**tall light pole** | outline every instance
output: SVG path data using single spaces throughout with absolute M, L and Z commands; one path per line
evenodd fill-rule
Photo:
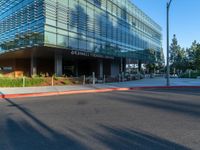
M 170 2 L 167 2 L 167 86 L 170 86 L 170 73 L 169 58 L 169 11 L 172 0 L 168 1 Z

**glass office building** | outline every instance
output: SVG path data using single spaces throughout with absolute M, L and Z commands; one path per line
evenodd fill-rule
M 159 61 L 162 46 L 161 44 L 162 40 L 161 27 L 137 7 L 129 0 L 1 0 L 0 5 L 0 66 L 16 68 L 24 68 L 28 69 L 28 65 L 25 67 L 20 67 L 20 62 L 29 62 L 30 69 L 28 73 L 53 72 L 59 74 L 67 73 L 75 75 L 88 74 L 95 71 L 100 77 L 102 74 L 115 75 L 124 71 L 127 60 L 144 63 L 152 61 Z M 14 60 L 15 67 L 6 65 L 6 60 Z M 152 50 L 157 59 L 151 59 L 149 51 Z M 44 64 L 48 65 L 48 61 L 52 69 L 46 69 Z

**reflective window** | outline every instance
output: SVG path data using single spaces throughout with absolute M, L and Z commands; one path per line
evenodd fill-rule
M 4 50 L 41 45 L 54 46 L 65 48 L 70 48 L 74 50 L 82 50 L 120 57 L 118 56 L 134 57 L 133 58 L 141 57 L 141 51 L 145 51 L 145 49 L 154 49 L 160 52 L 161 48 L 161 39 L 162 41 L 161 27 L 134 5 L 131 2 L 122 0 L 18 0 L 16 1 L 12 0 L 4 1 L 0 1 L 0 9 L 2 10 L 0 16 L 0 51 Z

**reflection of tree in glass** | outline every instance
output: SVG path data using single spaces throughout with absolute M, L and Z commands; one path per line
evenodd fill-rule
M 29 46 L 27 47 L 37 46 L 41 45 L 43 42 L 43 34 L 38 32 L 33 32 L 29 33 L 17 34 L 13 40 L 3 42 L 0 46 L 3 50 L 6 50 L 13 49 L 26 47 Z
M 70 15 L 70 27 L 73 28 L 77 28 L 78 32 L 79 33 L 86 34 L 87 24 L 88 20 L 88 16 L 86 12 L 83 7 L 79 6 L 81 5 L 76 5 L 74 10 L 71 10 Z

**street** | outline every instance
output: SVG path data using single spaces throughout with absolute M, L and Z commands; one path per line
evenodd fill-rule
M 118 92 L 100 93 L 91 94 L 69 95 L 45 97 L 13 99 L 0 99 L 0 150 L 86 150 L 90 149 L 95 150 L 182 150 L 194 149 L 199 150 L 200 146 L 200 89 L 192 89 L 179 88 L 175 89 L 158 89 L 138 90 Z

